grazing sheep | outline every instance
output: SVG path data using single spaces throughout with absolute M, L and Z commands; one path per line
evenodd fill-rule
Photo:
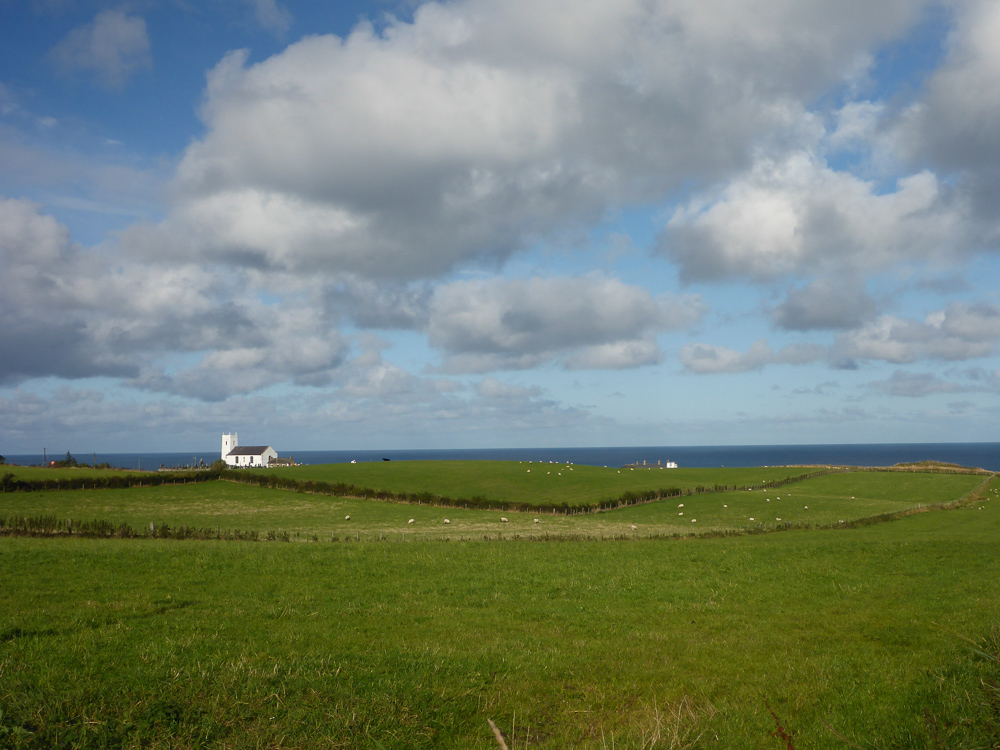
M 803 507 L 805 508 L 803 509 L 808 510 L 808 506 L 807 505 Z
M 415 519 L 411 518 L 412 519 L 409 519 L 407 523 L 409 524 L 413 524 L 415 523 Z
M 351 517 L 349 516 L 351 515 L 346 515 L 344 519 L 349 521 Z
M 750 521 L 754 521 L 755 519 L 752 517 L 749 518 Z
M 683 508 L 684 506 L 684 504 L 682 503 L 677 506 L 679 508 Z
M 539 519 L 537 518 L 535 518 L 533 522 L 536 524 L 540 523 L 539 522 Z
M 683 516 L 684 514 L 684 512 L 682 511 L 678 513 L 678 516 Z
M 446 518 L 443 522 L 447 525 L 450 524 L 450 520 Z
M 508 523 L 509 522 L 507 518 L 505 517 L 501 517 L 501 522 L 506 523 Z
M 697 519 L 691 519 L 692 524 L 697 522 Z
M 728 505 L 726 504 L 723 505 L 724 508 L 728 508 Z
M 633 525 L 632 523 L 631 528 L 632 531 L 636 531 L 638 527 L 634 523 Z

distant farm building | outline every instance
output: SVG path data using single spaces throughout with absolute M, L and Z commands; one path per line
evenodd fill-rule
M 277 453 L 271 446 L 238 446 L 238 433 L 222 434 L 222 445 L 221 456 L 228 466 L 243 468 L 248 467 L 265 467 L 280 465 Z

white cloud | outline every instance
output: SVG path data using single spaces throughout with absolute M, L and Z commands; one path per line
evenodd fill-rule
M 328 383 L 346 356 L 346 345 L 325 316 L 323 306 L 299 282 L 297 299 L 286 300 L 281 306 L 261 303 L 247 277 L 234 277 L 191 265 L 151 270 L 71 243 L 67 229 L 32 202 L 0 198 L 0 334 L 0 349 L 12 354 L 0 360 L 0 382 L 17 383 L 35 377 L 79 378 L 101 375 L 123 377 L 136 387 L 210 400 L 224 399 L 235 393 L 248 393 L 282 381 L 316 386 Z M 193 357 L 199 360 L 192 366 L 186 363 Z M 180 355 L 182 364 L 171 364 Z
M 282 5 L 275 0 L 243 0 L 253 8 L 256 20 L 261 27 L 281 37 L 287 32 L 291 25 L 293 19 L 291 13 Z
M 1000 6 L 992 0 L 974 0 L 955 4 L 956 22 L 947 42 L 948 53 L 945 62 L 929 79 L 925 98 L 911 109 L 903 119 L 899 129 L 900 142 L 915 162 L 932 164 L 941 171 L 958 177 L 961 186 L 971 195 L 978 214 L 992 223 L 996 233 L 995 223 L 1000 214 L 1000 134 L 996 127 L 1000 114 L 1000 51 L 996 41 L 1000 34 Z
M 309 36 L 263 62 L 248 66 L 246 52 L 233 52 L 210 72 L 202 113 L 207 135 L 187 148 L 176 175 L 174 211 L 160 229 L 171 242 L 134 232 L 129 239 L 135 251 L 203 258 L 204 253 L 229 262 L 305 272 L 349 272 L 373 278 L 430 278 L 472 261 L 493 265 L 542 238 L 591 223 L 622 202 L 656 200 L 691 180 L 717 178 L 748 162 L 749 144 L 777 128 L 797 128 L 804 115 L 797 98 L 815 96 L 854 67 L 872 42 L 899 32 L 919 16 L 919 3 L 890 1 L 830 11 L 830 4 L 814 0 L 792 4 L 751 0 L 742 4 L 631 0 L 577 3 L 570 15 L 558 0 L 469 1 L 421 4 L 410 23 L 390 20 L 380 33 L 363 24 L 346 37 Z
M 807 152 L 798 152 L 781 161 L 761 158 L 750 172 L 732 181 L 717 195 L 699 196 L 675 211 L 661 240 L 661 250 L 680 265 L 683 276 L 692 280 L 744 275 L 761 280 L 802 273 L 856 274 L 888 268 L 900 262 L 949 257 L 962 244 L 964 213 L 951 199 L 947 189 L 928 171 L 899 179 L 893 192 L 880 194 L 874 185 L 847 173 L 834 171 Z
M 766 340 L 755 341 L 746 352 L 739 352 L 727 347 L 700 343 L 684 345 L 679 353 L 679 359 L 687 371 L 697 374 L 737 373 L 761 369 L 769 364 L 807 364 L 824 360 L 828 354 L 823 346 L 807 344 L 788 345 L 776 351 L 769 346 Z
M 922 321 L 907 320 L 892 316 L 882 316 L 859 329 L 839 336 L 834 347 L 835 356 L 848 359 L 871 359 L 899 363 L 907 363 L 922 359 L 964 360 L 982 357 L 995 353 L 1000 342 L 1000 309 L 994 305 L 955 303 L 942 310 L 931 313 Z
M 631 367 L 658 362 L 663 358 L 654 337 L 660 331 L 685 328 L 698 322 L 707 308 L 698 296 L 654 298 L 647 290 L 625 284 L 617 280 L 597 277 L 454 282 L 437 288 L 431 301 L 427 332 L 431 345 L 445 353 L 444 370 L 451 372 L 487 372 L 499 369 L 523 369 L 558 360 L 567 369 L 602 369 Z
M 51 57 L 61 70 L 68 73 L 79 71 L 94 72 L 104 86 L 114 89 L 122 88 L 132 75 L 139 71 L 151 68 L 150 42 L 144 20 L 136 16 L 131 16 L 122 10 L 106 10 L 98 14 L 91 23 L 73 30 L 52 49 Z

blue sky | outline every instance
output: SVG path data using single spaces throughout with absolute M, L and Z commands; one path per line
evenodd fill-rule
M 0 452 L 208 450 L 229 430 L 281 449 L 994 441 L 1000 396 L 1000 224 L 1000 4 L 994 1 L 578 0 L 299 3 L 276 0 L 0 1 L 0 388 Z

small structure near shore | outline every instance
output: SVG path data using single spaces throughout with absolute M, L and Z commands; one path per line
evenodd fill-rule
M 238 446 L 238 433 L 222 434 L 222 445 L 221 456 L 228 466 L 242 468 L 275 466 L 279 460 L 277 452 L 270 446 Z
M 651 469 L 655 468 L 662 469 L 674 469 L 678 468 L 678 464 L 673 461 L 668 461 L 664 463 L 658 460 L 655 465 L 649 464 L 644 460 L 640 462 L 636 461 L 635 463 L 624 466 L 623 468 L 633 469 L 640 468 Z

